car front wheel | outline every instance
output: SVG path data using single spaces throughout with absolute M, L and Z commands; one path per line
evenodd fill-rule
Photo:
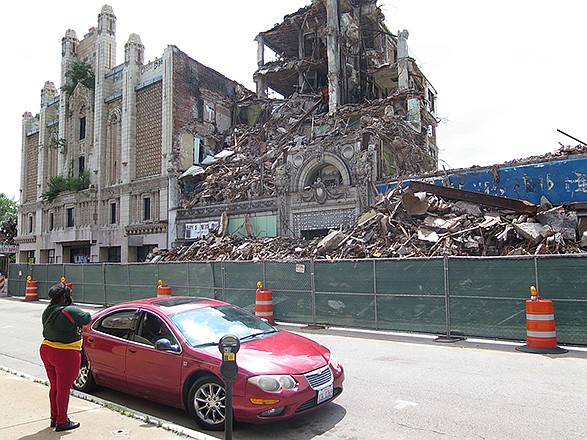
M 91 392 L 96 388 L 96 384 L 93 377 L 89 364 L 81 367 L 75 380 L 73 386 L 73 388 L 79 391 L 86 392 Z
M 220 430 L 224 429 L 226 410 L 225 403 L 226 393 L 224 384 L 220 379 L 215 376 L 208 375 L 200 378 L 192 385 L 188 397 L 188 407 L 190 414 L 196 423 L 201 427 L 208 430 Z

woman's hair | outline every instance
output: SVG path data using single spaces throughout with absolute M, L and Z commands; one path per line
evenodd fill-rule
M 49 289 L 48 294 L 52 304 L 58 304 L 62 302 L 62 298 L 65 297 L 67 301 L 70 305 L 72 301 L 71 298 L 71 289 L 64 285 L 60 283 L 54 285 Z

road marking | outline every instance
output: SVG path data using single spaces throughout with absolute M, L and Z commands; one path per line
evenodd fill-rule
M 396 409 L 403 409 L 412 406 L 418 406 L 419 404 L 415 402 L 408 401 L 402 400 L 396 400 L 396 405 L 393 407 Z

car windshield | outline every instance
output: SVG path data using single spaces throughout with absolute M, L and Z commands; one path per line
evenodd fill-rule
M 242 339 L 252 339 L 252 337 L 273 333 L 277 331 L 272 326 L 241 309 L 230 305 L 222 306 L 201 308 L 183 312 L 172 316 L 171 319 L 177 328 L 183 335 L 192 347 L 211 345 L 216 345 L 223 336 L 227 334 L 232 334 Z

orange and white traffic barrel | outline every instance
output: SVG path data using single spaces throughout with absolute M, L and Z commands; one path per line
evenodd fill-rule
M 39 299 L 38 296 L 38 282 L 33 280 L 31 276 L 27 276 L 26 286 L 25 301 L 36 301 Z
M 0 274 L 0 292 L 2 292 L 4 291 L 5 283 L 5 279 L 4 275 Z
M 558 354 L 569 352 L 557 346 L 556 329 L 554 314 L 553 304 L 551 300 L 545 300 L 538 295 L 535 287 L 531 285 L 531 299 L 526 301 L 526 326 L 527 332 L 526 345 L 517 349 L 520 351 L 545 354 L 545 353 Z
M 275 323 L 273 315 L 273 306 L 272 291 L 268 289 L 263 288 L 262 282 L 258 282 L 257 285 L 256 295 L 255 312 L 255 316 L 262 319 L 265 319 L 272 324 Z
M 72 282 L 67 282 L 65 277 L 61 277 L 60 282 L 66 287 L 70 289 L 70 294 L 73 299 L 73 297 Z
M 158 280 L 157 297 L 162 297 L 167 298 L 171 296 L 171 287 L 166 285 L 162 285 L 162 280 Z

